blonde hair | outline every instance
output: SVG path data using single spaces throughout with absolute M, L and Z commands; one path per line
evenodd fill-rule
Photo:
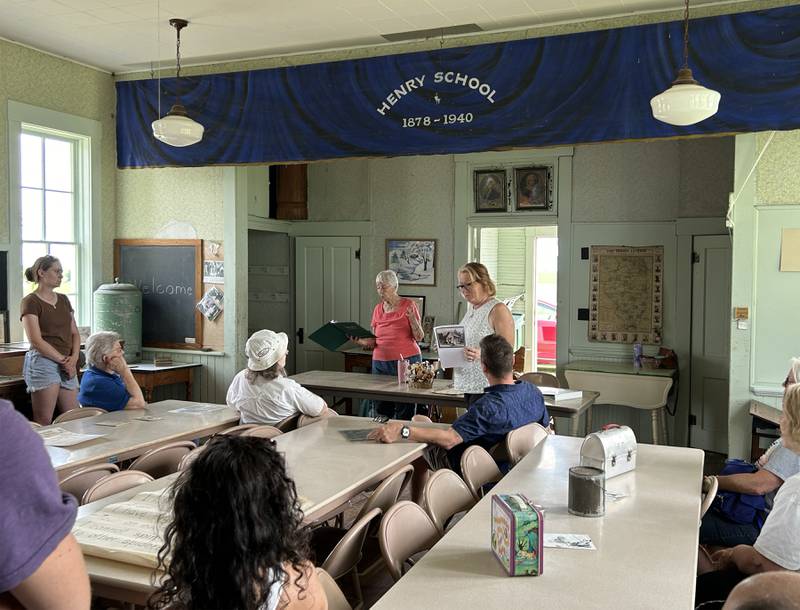
M 790 368 L 786 378 L 783 383 L 783 387 L 786 388 L 791 385 L 796 383 L 800 383 L 800 358 L 794 357 L 790 359 Z M 792 378 L 795 381 L 791 381 Z
M 786 430 L 793 443 L 800 445 L 800 384 L 796 383 L 787 387 L 784 394 L 783 405 L 783 414 L 786 420 Z
M 496 286 L 489 274 L 488 270 L 483 264 L 476 262 L 470 262 L 459 268 L 457 274 L 466 273 L 472 281 L 478 282 L 484 286 L 490 296 L 496 296 Z

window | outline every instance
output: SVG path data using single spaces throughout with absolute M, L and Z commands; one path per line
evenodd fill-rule
M 48 253 L 59 258 L 64 268 L 64 279 L 58 291 L 67 295 L 73 306 L 77 323 L 83 326 L 91 325 L 92 292 L 102 279 L 102 241 L 100 199 L 102 126 L 98 121 L 8 100 L 8 135 L 10 192 L 8 266 L 10 280 L 8 284 L 11 341 L 22 340 L 23 333 L 19 318 L 19 302 L 34 287 L 24 279 L 23 273 L 38 257 Z
M 80 241 L 79 204 L 82 200 L 80 191 L 82 187 L 78 167 L 77 153 L 79 148 L 75 138 L 68 135 L 55 135 L 23 124 L 23 130 L 20 136 L 20 211 L 22 230 L 22 257 L 23 269 L 31 265 L 38 257 L 48 254 L 55 256 L 61 261 L 64 271 L 63 283 L 58 291 L 67 295 L 75 311 L 81 313 L 82 305 L 79 284 L 81 252 Z M 35 284 L 26 282 L 26 288 L 22 291 L 26 294 L 35 289 Z

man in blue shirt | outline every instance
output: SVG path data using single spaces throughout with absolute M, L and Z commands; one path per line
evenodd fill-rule
M 513 377 L 513 349 L 506 339 L 496 333 L 483 338 L 480 343 L 482 369 L 490 384 L 479 399 L 447 429 L 407 426 L 400 422 L 391 422 L 376 430 L 369 436 L 379 442 L 390 443 L 405 439 L 436 445 L 446 451 L 446 464 L 460 474 L 460 457 L 469 445 L 478 444 L 487 449 L 502 441 L 509 431 L 536 421 L 547 429 L 550 418 L 541 393 L 535 385 L 525 382 L 515 381 Z M 427 463 L 418 461 L 414 463 L 415 471 L 412 486 L 413 498 L 419 498 L 427 476 Z M 445 465 L 444 460 L 439 460 L 436 451 L 431 451 L 427 457 L 434 466 Z
M 93 334 L 87 339 L 86 348 L 88 368 L 84 373 L 81 379 L 78 401 L 81 405 L 97 407 L 110 411 L 126 409 L 140 409 L 146 406 L 143 394 L 124 357 L 124 352 L 120 342 L 120 336 L 115 332 L 102 331 Z

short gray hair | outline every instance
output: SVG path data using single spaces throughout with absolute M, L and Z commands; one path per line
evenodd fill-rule
M 88 366 L 104 368 L 103 356 L 113 351 L 115 345 L 121 338 L 118 333 L 110 331 L 100 331 L 93 334 L 87 339 L 85 348 L 86 350 L 86 358 Z
M 393 288 L 397 289 L 399 283 L 397 275 L 394 270 L 383 270 L 377 274 L 375 281 L 377 283 L 379 282 L 393 287 Z

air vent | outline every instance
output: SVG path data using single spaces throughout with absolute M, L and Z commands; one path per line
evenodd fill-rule
M 442 28 L 435 28 L 380 35 L 389 42 L 397 42 L 435 38 L 474 33 L 484 31 L 481 27 L 476 24 L 466 24 Z

